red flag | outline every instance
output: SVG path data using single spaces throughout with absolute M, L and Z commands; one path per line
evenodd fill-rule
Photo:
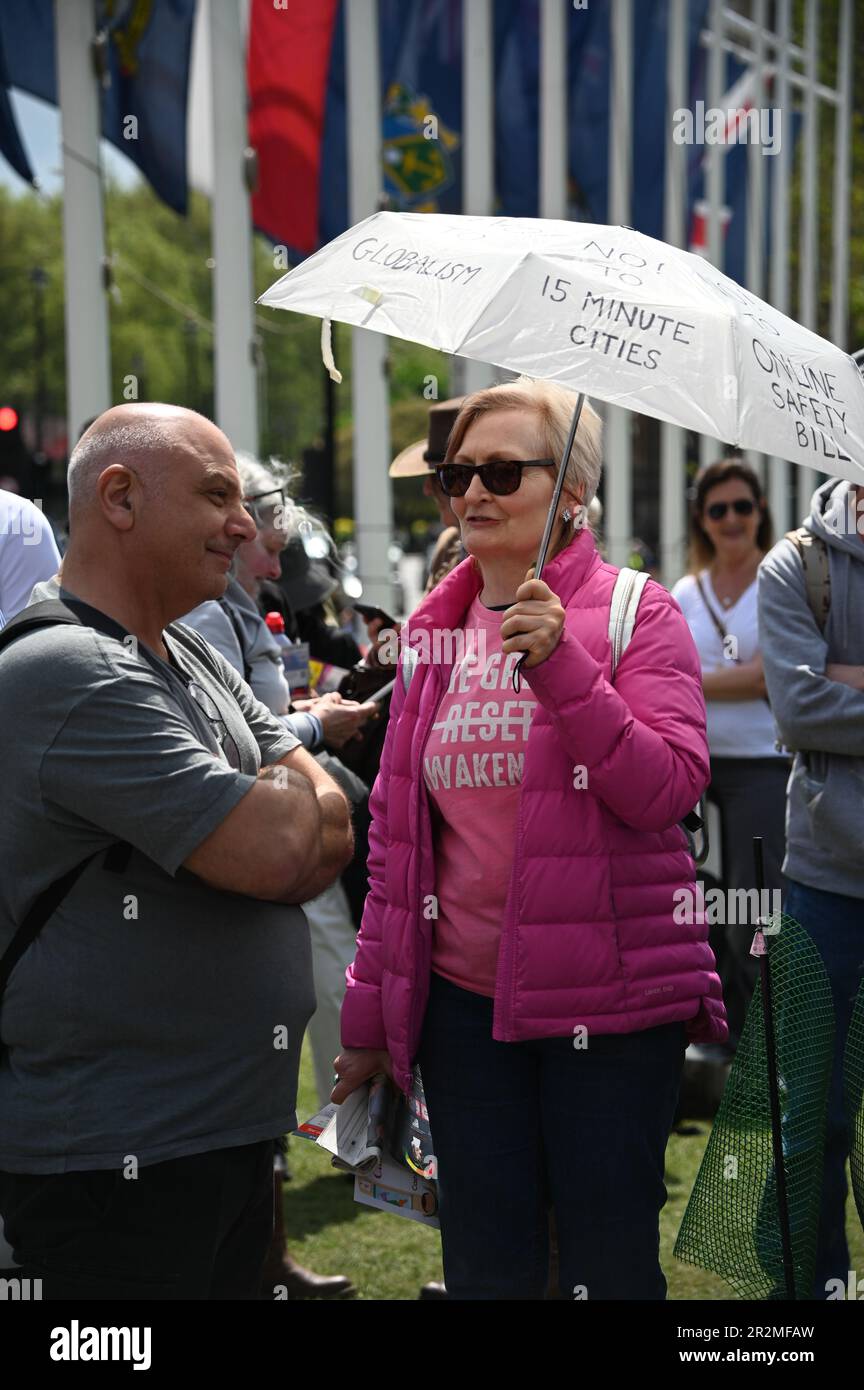
M 258 156 L 258 186 L 252 200 L 254 225 L 275 240 L 306 254 L 317 247 L 320 169 L 329 63 L 339 0 L 291 0 L 289 8 L 276 8 L 271 0 L 252 0 L 248 48 L 249 139 Z

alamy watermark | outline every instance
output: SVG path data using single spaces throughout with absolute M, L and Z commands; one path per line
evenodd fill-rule
M 58 1326 L 51 1330 L 50 1358 L 55 1361 L 119 1361 L 132 1362 L 134 1370 L 148 1370 L 151 1364 L 151 1331 L 149 1327 L 82 1326 L 77 1319 L 72 1319 L 70 1327 Z
M 14 1277 L 0 1278 L 0 1301 L 41 1301 L 43 1296 L 42 1291 L 42 1280 L 38 1278 Z
M 735 889 L 711 888 L 705 893 L 703 881 L 699 881 L 693 886 L 682 887 L 673 891 L 673 921 L 679 925 L 705 924 L 709 925 L 743 925 L 755 927 L 760 924 L 778 922 L 782 911 L 782 894 L 780 890 Z M 762 930 L 771 934 L 773 928 L 764 925 Z M 780 929 L 774 925 L 773 932 Z
M 23 544 L 33 546 L 41 543 L 44 529 L 48 524 L 42 512 L 42 498 L 36 498 L 22 507 L 5 511 L 0 514 L 0 536 L 21 536 Z
M 830 507 L 821 514 L 821 523 L 828 532 L 837 537 L 864 537 L 864 489 L 860 489 L 860 496 L 853 486 L 849 488 L 841 505 Z
M 698 100 L 693 110 L 680 107 L 673 112 L 672 140 L 678 145 L 720 145 L 751 144 L 761 146 L 766 154 L 775 155 L 781 151 L 781 108 L 734 108 L 726 110 L 718 107 L 707 108 L 704 101 Z
M 838 1277 L 828 1279 L 825 1284 L 826 1300 L 844 1300 L 861 1301 L 864 1297 L 864 1278 L 858 1278 L 857 1271 L 848 1270 L 846 1283 Z
M 382 665 L 398 666 L 400 643 L 410 648 L 415 663 L 425 665 L 454 665 L 464 663 L 466 676 L 482 671 L 481 684 L 486 680 L 490 688 L 497 688 L 498 672 L 493 660 L 487 658 L 487 642 L 485 629 L 443 628 L 431 628 L 419 627 L 409 631 L 407 625 L 399 631 L 389 628 L 379 630 L 378 659 Z

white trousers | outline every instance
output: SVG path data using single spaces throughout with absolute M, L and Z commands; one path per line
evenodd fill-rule
M 346 895 L 339 879 L 314 900 L 302 905 L 310 926 L 313 970 L 317 1007 L 309 1023 L 307 1034 L 312 1050 L 316 1086 L 320 1107 L 328 1103 L 333 1085 L 333 1061 L 341 1049 L 340 1012 L 346 986 L 345 973 L 356 953 L 356 934 Z

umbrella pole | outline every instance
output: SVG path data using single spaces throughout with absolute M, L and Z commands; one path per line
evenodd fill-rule
M 772 1144 L 784 1273 L 788 1299 L 794 1302 L 796 1298 L 792 1245 L 782 1139 L 782 1127 L 771 984 L 769 938 L 763 933 L 764 949 L 760 957 L 760 980 L 763 1009 L 772 1132 Z M 763 900 L 764 876 L 763 841 L 761 837 L 753 837 L 756 885 L 760 906 Z
M 586 394 L 580 393 L 577 399 L 567 439 L 560 463 L 555 486 L 539 548 L 534 577 L 538 579 L 542 577 L 542 573 L 546 560 L 553 527 L 555 522 L 566 470 L 575 438 Z M 526 658 L 527 653 L 520 657 L 513 670 L 513 682 L 514 690 L 517 694 L 521 687 L 521 668 Z
M 566 470 L 575 438 L 585 398 L 584 393 L 580 393 L 575 406 L 567 440 L 559 467 L 555 488 L 546 521 L 535 568 L 535 578 L 541 578 L 546 559 L 552 531 L 556 518 Z

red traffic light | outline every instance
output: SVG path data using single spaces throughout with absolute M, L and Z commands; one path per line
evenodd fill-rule
M 18 412 L 13 408 L 8 406 L 0 407 L 0 431 L 7 432 L 17 429 L 19 421 Z

